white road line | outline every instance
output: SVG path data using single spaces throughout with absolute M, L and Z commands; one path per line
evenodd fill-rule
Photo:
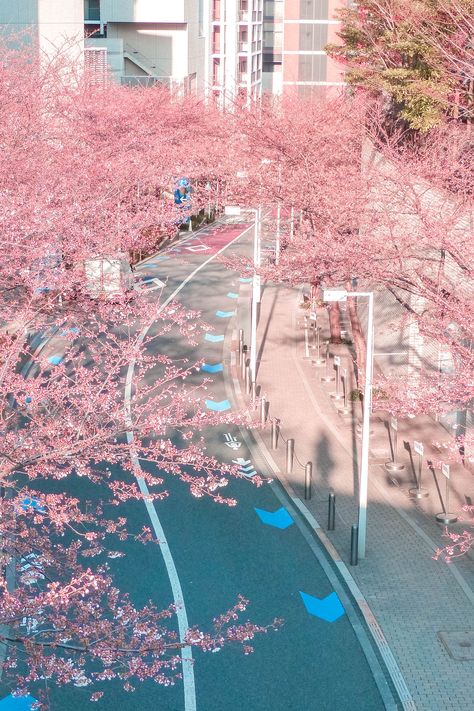
M 149 491 L 145 481 L 138 475 L 137 480 L 140 490 L 145 497 L 145 505 L 156 536 L 160 542 L 160 546 L 170 582 L 177 615 L 180 641 L 183 642 L 188 626 L 188 621 L 184 598 L 179 577 L 166 537 L 155 508 L 149 497 Z M 184 693 L 184 711 L 196 711 L 196 696 L 192 650 L 190 646 L 186 646 L 181 649 Z M 236 237 L 197 267 L 173 292 L 159 307 L 156 313 L 157 317 L 193 277 L 211 261 L 251 229 L 252 224 Z M 124 403 L 127 421 L 131 423 L 131 389 L 136 362 L 134 358 L 129 365 L 125 386 Z M 152 324 L 142 330 L 137 340 L 137 345 L 142 344 Z M 132 460 L 135 467 L 141 471 L 140 463 L 136 455 L 132 455 Z M 128 444 L 133 444 L 134 439 L 133 432 L 129 431 L 127 435 Z

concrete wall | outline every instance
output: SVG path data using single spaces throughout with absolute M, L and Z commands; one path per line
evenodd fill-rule
M 185 22 L 185 0 L 101 0 L 101 20 L 106 22 L 111 21 L 116 22 L 179 23 Z
M 83 49 L 84 6 L 82 0 L 0 0 L 0 31 L 5 34 L 26 33 L 30 32 L 33 37 L 38 38 L 42 51 L 49 55 L 54 54 L 57 49 L 63 48 L 67 44 L 72 57 L 77 58 Z

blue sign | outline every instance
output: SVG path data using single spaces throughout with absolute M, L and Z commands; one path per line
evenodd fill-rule
M 217 311 L 216 312 L 216 316 L 218 316 L 220 318 L 229 318 L 235 315 L 235 311 L 223 311 L 219 310 Z
M 222 363 L 218 363 L 213 365 L 204 363 L 201 367 L 201 370 L 205 372 L 214 373 L 223 371 L 223 367 Z
M 324 598 L 320 599 L 300 591 L 300 594 L 305 605 L 307 612 L 311 615 L 315 616 L 328 622 L 333 622 L 340 618 L 345 612 L 344 608 L 337 595 L 334 591 Z
M 293 519 L 285 508 L 282 507 L 274 512 L 267 511 L 257 508 L 255 510 L 260 519 L 264 524 L 272 526 L 282 530 L 287 528 L 294 523 Z

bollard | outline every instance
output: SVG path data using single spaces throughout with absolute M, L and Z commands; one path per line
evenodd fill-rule
M 335 355 L 333 361 L 336 372 L 336 388 L 334 392 L 330 395 L 333 400 L 342 400 L 343 396 L 340 391 L 341 379 L 340 375 L 341 365 L 339 356 Z
M 398 462 L 398 423 L 397 419 L 392 417 L 389 424 L 389 427 L 392 433 L 391 439 L 392 441 L 392 460 L 385 462 L 385 469 L 389 472 L 402 472 L 405 468 L 405 464 Z
M 315 327 L 316 349 L 316 358 L 311 363 L 316 366 L 321 366 L 326 363 L 326 359 L 321 356 L 320 330 L 320 327 L 315 324 L 314 329 Z
M 351 411 L 348 404 L 348 398 L 347 375 L 347 369 L 342 367 L 341 372 L 341 376 L 343 388 L 343 407 L 338 410 L 340 415 L 350 415 Z
M 257 407 L 256 396 L 256 381 L 252 381 L 250 389 L 252 404 L 255 408 Z
M 240 365 L 241 365 L 243 349 L 243 343 L 244 333 L 243 329 L 239 329 L 238 351 L 239 366 Z
M 260 423 L 262 428 L 264 428 L 266 423 L 266 400 L 264 396 L 263 395 L 260 401 Z
M 321 382 L 330 382 L 334 380 L 334 378 L 330 373 L 330 366 L 329 347 L 329 343 L 326 343 L 325 362 L 326 363 L 325 376 L 324 376 L 320 378 Z
M 246 366 L 247 362 L 247 346 L 243 345 L 242 351 L 241 362 L 241 378 L 243 382 L 245 379 Z
M 442 462 L 441 467 L 441 473 L 445 476 L 446 482 L 445 497 L 443 505 L 443 512 L 436 514 L 436 520 L 440 523 L 447 525 L 454 523 L 458 520 L 455 513 L 450 513 L 449 508 L 449 496 L 450 468 L 448 464 Z
M 311 499 L 312 489 L 312 462 L 308 462 L 305 466 L 305 485 L 304 496 L 305 500 Z
M 278 447 L 278 439 L 279 431 L 278 420 L 274 417 L 271 422 L 271 436 L 272 450 L 276 450 Z
M 328 519 L 327 530 L 331 531 L 335 530 L 335 493 L 330 493 L 328 497 Z
M 413 497 L 418 499 L 423 498 L 429 496 L 429 491 L 421 486 L 422 478 L 422 469 L 424 449 L 423 443 L 414 440 L 413 448 L 414 452 L 418 454 L 418 475 L 416 478 L 416 487 L 409 488 L 409 495 Z
M 250 393 L 251 384 L 250 375 L 250 366 L 249 364 L 250 362 L 248 358 L 246 363 L 245 370 L 245 390 L 246 394 Z
M 351 530 L 351 547 L 350 560 L 350 564 L 354 566 L 358 564 L 358 524 L 353 524 Z
M 293 470 L 294 450 L 294 439 L 287 439 L 286 448 L 286 473 L 291 474 Z

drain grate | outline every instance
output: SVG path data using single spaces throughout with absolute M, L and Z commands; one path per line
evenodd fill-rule
M 438 631 L 438 637 L 451 657 L 456 660 L 463 661 L 474 661 L 474 630 L 465 630 L 461 631 Z

